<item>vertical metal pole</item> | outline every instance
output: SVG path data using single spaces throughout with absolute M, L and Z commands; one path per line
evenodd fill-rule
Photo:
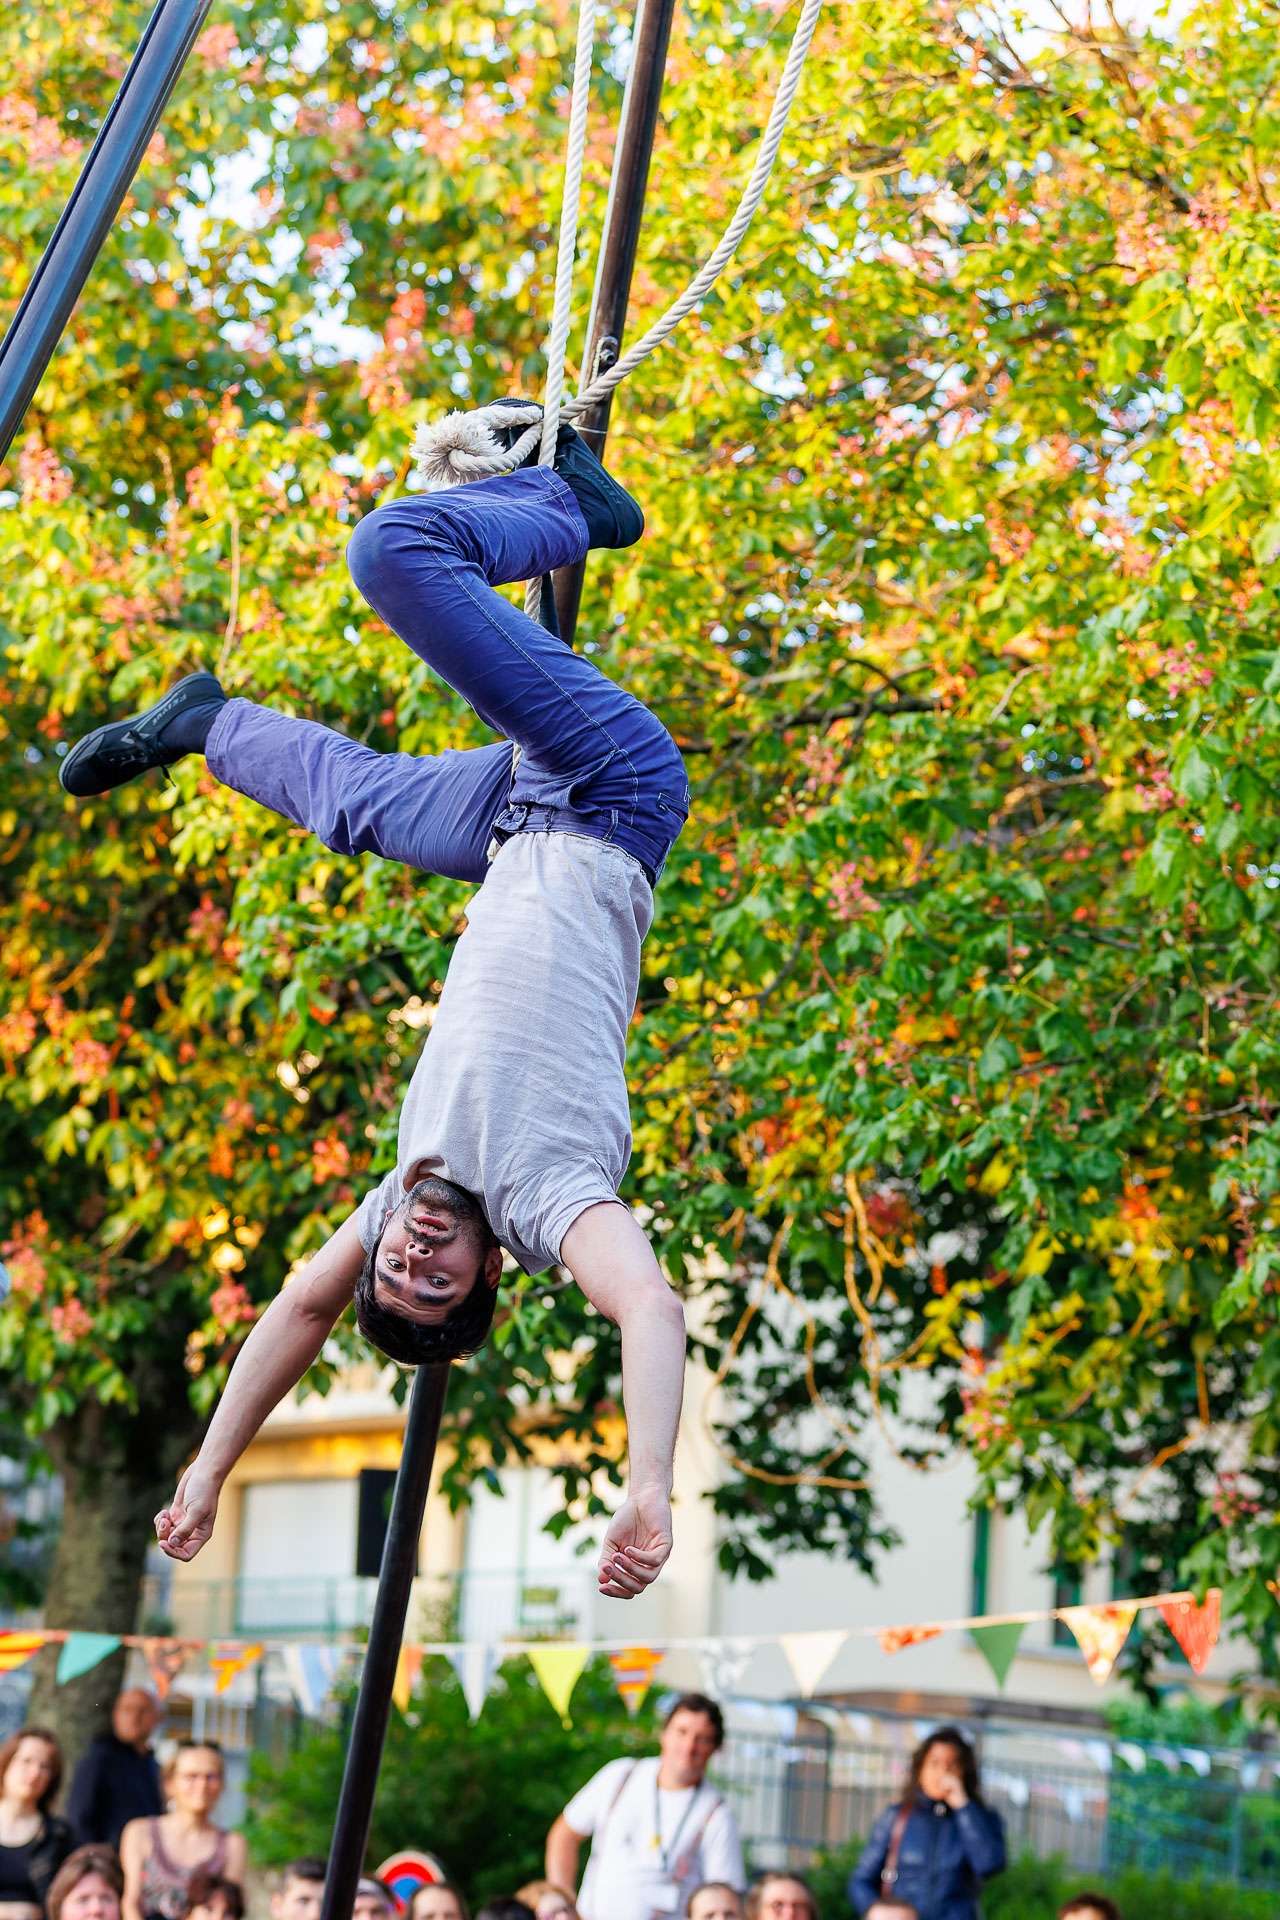
M 94 263 L 132 181 L 210 7 L 211 0 L 159 0 L 61 216 L 0 347 L 0 460 L 4 456 L 65 328 Z
M 611 194 L 606 212 L 584 364 L 588 379 L 594 379 L 619 358 L 638 243 L 663 82 L 675 0 L 639 0 Z M 556 573 L 555 601 L 561 635 L 571 645 L 575 633 L 583 579 L 583 564 Z M 573 423 L 598 455 L 603 451 L 611 407 L 611 395 Z
M 448 1380 L 449 1362 L 420 1367 L 414 1382 L 380 1569 L 376 1599 L 339 1795 L 320 1920 L 350 1920 L 368 1841 L 375 1792 L 413 1578 L 416 1572 L 419 1541 Z

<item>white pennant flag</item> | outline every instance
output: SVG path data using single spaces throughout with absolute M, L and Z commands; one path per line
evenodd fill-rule
M 497 1671 L 498 1658 L 494 1649 L 485 1643 L 468 1643 L 449 1650 L 447 1656 L 461 1686 L 470 1719 L 474 1721 L 480 1714 Z
M 754 1640 L 743 1638 L 709 1640 L 703 1644 L 699 1655 L 703 1685 L 706 1692 L 715 1698 L 732 1695 L 751 1661 L 756 1645 Z
M 285 1646 L 282 1651 L 285 1671 L 296 1700 L 304 1715 L 313 1718 L 321 1718 L 327 1706 L 346 1656 L 346 1649 L 328 1644 L 303 1643 Z
M 780 1642 L 800 1694 L 804 1697 L 811 1697 L 848 1637 L 846 1630 L 819 1630 L 781 1634 Z

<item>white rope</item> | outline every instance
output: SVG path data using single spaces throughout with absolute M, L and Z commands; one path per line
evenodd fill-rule
M 688 287 L 649 330 L 611 367 L 570 399 L 563 402 L 563 358 L 568 329 L 569 287 L 575 245 L 582 158 L 585 142 L 586 86 L 578 86 L 583 59 L 584 15 L 589 23 L 585 60 L 589 74 L 595 0 L 582 0 L 554 308 L 548 351 L 547 408 L 488 407 L 451 413 L 432 425 L 419 425 L 412 445 L 417 475 L 430 490 L 517 469 L 538 444 L 540 464 L 545 464 L 561 420 L 576 418 L 611 392 L 663 343 L 717 280 L 744 237 L 766 192 L 824 0 L 804 0 L 761 145 L 747 187 L 722 238 Z M 503 449 L 490 432 L 490 423 L 509 428 L 527 419 L 532 424 L 509 450 Z M 538 583 L 531 583 L 526 603 L 536 615 Z M 563 327 L 558 366 L 554 360 L 558 328 Z M 580 121 L 581 134 L 575 154 L 574 136 Z M 542 419 L 542 435 L 534 432 L 538 417 Z

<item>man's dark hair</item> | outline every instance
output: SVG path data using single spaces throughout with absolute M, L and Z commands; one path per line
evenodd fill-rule
M 960 1729 L 953 1726 L 943 1726 L 933 1731 L 923 1739 L 912 1754 L 907 1785 L 902 1804 L 910 1804 L 919 1789 L 921 1774 L 929 1753 L 937 1746 L 947 1746 L 957 1754 L 963 1787 L 967 1798 L 978 1803 L 982 1799 L 976 1754 L 972 1745 Z
M 1058 1920 L 1067 1920 L 1090 1909 L 1095 1910 L 1102 1920 L 1121 1920 L 1120 1911 L 1114 1902 L 1103 1894 L 1092 1891 L 1085 1891 L 1070 1897 L 1059 1910 Z
M 471 1290 L 438 1326 L 419 1325 L 375 1298 L 376 1266 L 381 1236 L 367 1255 L 355 1289 L 356 1320 L 360 1330 L 385 1356 L 406 1366 L 456 1359 L 475 1353 L 486 1341 L 496 1307 L 497 1288 L 489 1286 L 483 1272 L 484 1259 L 499 1243 L 486 1226 L 484 1244 Z
M 723 1714 L 717 1702 L 704 1694 L 697 1692 L 691 1692 L 679 1696 L 669 1708 L 663 1720 L 664 1729 L 677 1714 L 683 1711 L 705 1716 L 711 1721 L 714 1731 L 716 1752 L 722 1746 L 725 1735 Z
M 281 1874 L 281 1887 L 286 1886 L 292 1881 L 300 1881 L 306 1883 L 324 1883 L 327 1875 L 327 1862 L 318 1856 L 306 1856 L 293 1859 L 285 1865 Z
M 475 1920 L 538 1920 L 534 1910 L 521 1900 L 514 1898 L 501 1898 L 487 1904 L 476 1913 Z

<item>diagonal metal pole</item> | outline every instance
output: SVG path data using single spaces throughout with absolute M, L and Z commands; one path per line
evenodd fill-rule
M 363 1870 L 378 1776 L 413 1579 L 417 1569 L 418 1547 L 449 1375 L 448 1361 L 420 1367 L 414 1382 L 380 1570 L 374 1610 L 348 1746 L 333 1833 L 320 1920 L 351 1920 L 358 1881 Z
M 675 0 L 638 0 L 632 52 L 588 330 L 588 344 L 583 366 L 592 380 L 617 360 L 623 337 L 662 90 Z M 559 571 L 554 578 L 555 604 L 561 636 L 571 645 L 575 634 L 584 570 L 582 563 Z M 573 422 L 599 456 L 603 453 L 613 395 L 609 395 Z
M 0 461 L 4 457 L 65 328 L 209 10 L 212 0 L 159 0 L 49 242 L 0 346 Z

